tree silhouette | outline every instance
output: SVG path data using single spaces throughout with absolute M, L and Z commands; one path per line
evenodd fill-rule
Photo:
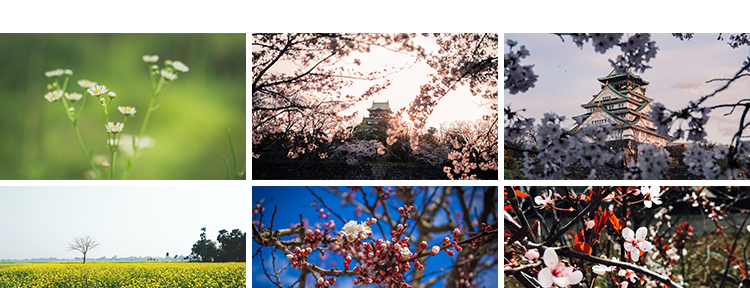
M 89 236 L 83 237 L 77 237 L 69 244 L 68 251 L 78 251 L 83 253 L 83 265 L 86 261 L 86 256 L 89 251 L 99 246 L 99 243 Z

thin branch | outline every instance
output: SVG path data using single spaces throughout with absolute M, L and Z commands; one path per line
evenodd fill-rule
M 342 223 L 344 224 L 348 223 L 345 220 L 332 209 L 316 194 L 315 193 L 309 186 L 306 186 L 306 187 L 310 192 L 310 193 L 318 199 L 325 208 L 326 208 L 338 218 L 339 218 Z

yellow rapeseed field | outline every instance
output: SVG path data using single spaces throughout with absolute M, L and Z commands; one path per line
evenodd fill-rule
M 52 262 L 48 263 L 21 265 L 0 265 L 0 288 L 21 287 L 33 288 L 38 287 L 72 288 L 91 287 L 143 288 L 162 287 L 208 287 L 225 288 L 246 287 L 246 263 L 200 263 L 178 262 L 89 262 L 85 264 L 75 263 Z

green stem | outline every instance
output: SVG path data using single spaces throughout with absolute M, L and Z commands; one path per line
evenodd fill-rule
M 97 179 L 101 179 L 101 176 L 99 172 L 94 165 L 89 153 L 88 153 L 81 136 L 76 122 L 74 122 L 74 129 L 76 133 L 79 143 L 83 151 L 84 155 L 87 159 L 93 171 L 96 173 Z
M 147 110 L 145 118 L 138 136 L 137 142 L 134 138 L 133 142 L 134 144 L 133 149 L 133 153 L 129 161 L 125 171 L 122 179 L 125 180 L 128 174 L 137 153 L 139 147 L 143 138 L 149 119 L 155 103 L 156 97 L 152 97 Z
M 112 152 L 111 154 L 110 167 L 110 171 L 109 180 L 111 180 L 114 178 L 115 156 L 116 152 Z

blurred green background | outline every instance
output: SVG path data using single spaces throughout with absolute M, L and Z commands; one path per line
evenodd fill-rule
M 156 146 L 144 150 L 135 161 L 128 178 L 138 180 L 227 179 L 227 172 L 221 154 L 225 155 L 232 164 L 227 130 L 231 129 L 239 169 L 245 166 L 246 112 L 246 34 L 0 34 L 0 179 L 84 179 L 84 173 L 90 169 L 76 138 L 73 126 L 55 104 L 44 99 L 47 85 L 54 79 L 45 77 L 44 72 L 60 68 L 74 71 L 66 91 L 82 93 L 88 98 L 78 124 L 86 148 L 93 151 L 94 155 L 110 155 L 107 147 L 104 115 L 94 98 L 77 85 L 78 80 L 85 79 L 105 85 L 117 94 L 112 106 L 133 106 L 138 111 L 134 118 L 129 118 L 123 133 L 138 135 L 151 97 L 150 82 L 147 66 L 142 59 L 143 55 L 159 55 L 159 67 L 168 59 L 182 61 L 190 68 L 189 72 L 181 73 L 168 89 L 156 99 L 160 107 L 152 113 L 145 134 L 154 139 Z M 123 153 L 117 152 L 116 178 L 120 178 L 128 159 Z M 114 109 L 110 113 L 110 121 L 121 122 L 124 116 Z

